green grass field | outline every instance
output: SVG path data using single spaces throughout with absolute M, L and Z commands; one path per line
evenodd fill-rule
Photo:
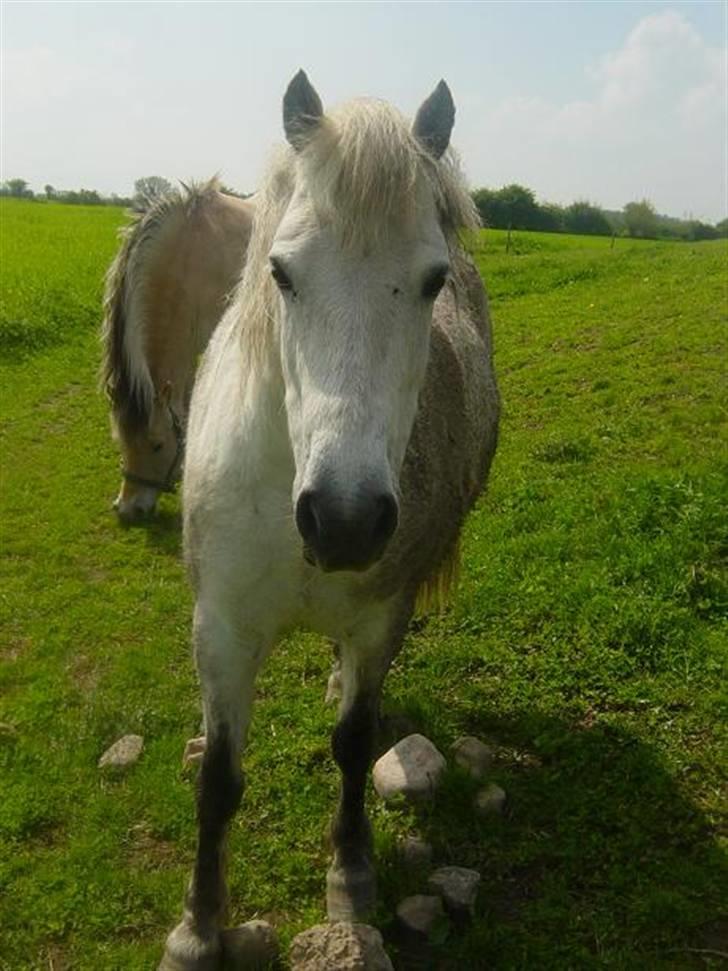
M 476 255 L 490 292 L 505 419 L 490 488 L 465 530 L 463 581 L 450 610 L 414 629 L 386 685 L 386 707 L 406 713 L 444 752 L 461 733 L 478 734 L 498 747 L 492 777 L 510 796 L 505 817 L 483 821 L 472 813 L 473 784 L 452 767 L 432 807 L 387 810 L 371 795 L 380 874 L 379 925 L 386 933 L 398 898 L 421 887 L 396 861 L 396 836 L 419 831 L 434 843 L 437 861 L 477 867 L 484 875 L 476 919 L 470 929 L 438 935 L 428 969 L 718 968 L 728 952 L 725 812 L 727 588 L 725 385 L 726 243 L 674 244 L 519 233 L 509 254 L 502 233 L 487 232 Z M 99 298 L 121 211 L 1 201 L 0 433 L 2 437 L 0 752 L 0 968 L 62 971 L 153 968 L 180 907 L 195 844 L 193 785 L 180 769 L 184 741 L 199 730 L 199 703 L 188 647 L 191 604 L 181 565 L 178 500 L 165 496 L 159 517 L 148 527 L 123 530 L 110 512 L 119 472 L 104 402 L 97 392 Z M 279 647 L 262 677 L 247 760 L 248 790 L 231 838 L 232 917 L 268 916 L 286 945 L 295 933 L 323 918 L 326 828 L 338 785 L 328 741 L 334 715 L 322 702 L 330 658 L 323 640 L 301 633 Z M 109 743 L 131 731 L 146 737 L 142 760 L 122 779 L 102 778 L 95 763 Z

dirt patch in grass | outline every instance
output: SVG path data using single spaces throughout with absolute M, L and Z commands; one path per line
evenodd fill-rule
M 130 865 L 143 870 L 164 870 L 172 866 L 187 862 L 186 854 L 182 853 L 179 846 L 173 842 L 161 839 L 154 834 L 150 825 L 145 821 L 132 826 L 129 832 L 127 852 L 127 859 Z

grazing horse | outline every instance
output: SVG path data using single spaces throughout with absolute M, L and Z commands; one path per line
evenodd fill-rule
M 102 335 L 104 354 L 101 381 L 111 403 L 113 436 L 119 440 L 123 461 L 123 482 L 114 506 L 121 520 L 127 523 L 153 511 L 160 492 L 172 491 L 180 473 L 187 413 L 198 360 L 225 308 L 227 297 L 239 279 L 251 231 L 254 203 L 222 193 L 216 179 L 172 193 L 157 201 L 122 233 L 122 245 L 107 274 Z
M 448 148 L 455 111 L 444 81 L 421 106 L 411 127 L 387 104 L 363 99 L 327 114 L 304 72 L 297 73 L 283 99 L 283 122 L 289 145 L 274 162 L 258 199 L 253 233 L 242 281 L 205 355 L 191 405 L 183 488 L 185 549 L 196 600 L 192 633 L 208 739 L 199 775 L 197 854 L 182 920 L 168 937 L 161 968 L 168 971 L 203 971 L 224 961 L 222 930 L 226 905 L 223 843 L 244 789 L 241 762 L 258 668 L 284 631 L 303 624 L 338 643 L 342 696 L 331 749 L 342 774 L 341 797 L 332 827 L 333 859 L 326 881 L 329 919 L 359 919 L 371 908 L 375 893 L 371 832 L 365 812 L 365 784 L 372 757 L 383 678 L 405 634 L 418 594 L 451 573 L 462 522 L 484 485 L 496 444 L 499 402 L 492 366 L 489 316 L 482 281 L 461 247 L 460 230 L 476 224 L 472 203 Z

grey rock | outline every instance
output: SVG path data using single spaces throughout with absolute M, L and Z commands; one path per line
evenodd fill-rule
M 360 923 L 336 922 L 317 925 L 297 935 L 293 940 L 290 951 L 291 971 L 393 971 L 393 966 L 384 949 L 381 934 L 374 927 Z
M 98 766 L 103 769 L 120 770 L 128 768 L 137 762 L 143 750 L 144 741 L 141 735 L 130 734 L 122 737 L 107 749 L 99 759 Z
M 325 699 L 325 704 L 333 704 L 339 701 L 342 696 L 342 679 L 341 672 L 339 667 L 335 667 L 332 671 L 328 678 Z
M 194 765 L 201 763 L 205 751 L 206 743 L 206 736 L 189 739 L 186 743 L 182 761 L 183 768 L 187 768 Z
M 447 911 L 455 915 L 473 915 L 478 888 L 482 877 L 477 871 L 457 866 L 445 866 L 434 871 L 428 881 L 428 889 L 440 895 Z
M 437 896 L 420 894 L 404 898 L 397 907 L 397 916 L 402 928 L 406 931 L 427 937 L 430 933 L 437 920 L 445 917 L 441 898 Z
M 431 865 L 433 854 L 432 846 L 424 840 L 415 836 L 406 836 L 399 841 L 398 846 L 398 850 L 400 857 L 405 865 L 412 869 L 416 869 L 428 867 Z
M 495 784 L 490 784 L 476 794 L 475 807 L 478 812 L 483 815 L 487 815 L 502 814 L 506 800 L 506 793 L 502 788 Z
M 279 947 L 275 931 L 268 922 L 261 920 L 252 920 L 242 925 L 224 930 L 220 933 L 223 953 L 223 968 L 227 971 L 250 971 L 268 968 L 277 959 Z
M 375 763 L 373 771 L 373 781 L 376 791 L 385 800 L 391 799 L 400 794 L 410 799 L 419 799 L 432 796 L 446 767 L 445 759 L 432 743 L 420 734 L 412 734 L 400 740 Z
M 455 762 L 461 767 L 467 771 L 476 779 L 481 780 L 485 778 L 492 765 L 494 756 L 493 750 L 481 740 L 471 736 L 466 736 L 458 739 L 452 746 Z

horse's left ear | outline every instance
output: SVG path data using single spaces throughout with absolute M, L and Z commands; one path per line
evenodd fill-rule
M 323 115 L 323 106 L 320 98 L 303 70 L 299 70 L 289 84 L 283 99 L 283 121 L 285 133 L 288 141 L 297 150 L 301 150 L 315 131 Z
M 441 80 L 433 92 L 421 105 L 414 120 L 412 131 L 415 136 L 427 150 L 431 154 L 438 159 L 442 156 L 448 146 L 455 118 L 455 107 L 450 90 L 445 81 Z

